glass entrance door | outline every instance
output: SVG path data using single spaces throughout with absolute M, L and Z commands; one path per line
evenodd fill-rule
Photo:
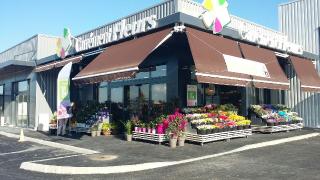
M 129 91 L 129 108 L 131 111 L 131 113 L 135 114 L 142 118 L 147 119 L 148 115 L 149 99 L 149 84 L 144 84 L 142 85 L 138 85 L 130 86 Z
M 4 85 L 0 85 L 0 118 L 4 116 Z
M 16 125 L 20 127 L 28 127 L 29 125 L 29 81 L 22 81 L 20 82 L 15 82 L 13 86 L 13 90 L 14 92 L 13 94 L 15 103 L 16 121 Z

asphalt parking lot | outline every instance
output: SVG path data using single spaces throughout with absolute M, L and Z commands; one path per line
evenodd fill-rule
M 44 161 L 43 164 L 52 164 L 64 166 L 106 166 L 135 163 L 145 153 L 144 160 L 152 162 L 162 159 L 169 160 L 172 155 L 177 157 L 172 160 L 181 160 L 185 158 L 195 157 L 223 152 L 248 144 L 297 136 L 320 131 L 313 131 L 305 130 L 301 132 L 282 133 L 273 135 L 263 134 L 259 134 L 247 139 L 236 139 L 230 142 L 220 142 L 209 144 L 203 147 L 197 145 L 187 144 L 188 148 L 172 150 L 166 147 L 142 142 L 135 142 L 130 145 L 117 138 L 108 138 L 110 145 L 99 146 L 93 142 L 91 144 L 91 149 L 96 147 L 100 150 L 104 149 L 103 154 L 117 154 L 123 157 L 108 161 L 95 160 L 86 156 L 80 156 L 55 160 L 55 158 L 76 154 L 72 152 L 28 142 L 20 143 L 15 139 L 0 136 L 0 174 L 1 180 L 26 179 L 133 179 L 309 179 L 320 179 L 320 138 L 319 136 L 304 140 L 250 150 L 198 161 L 161 168 L 130 173 L 99 175 L 65 175 L 45 174 L 26 171 L 20 169 L 20 163 L 25 162 L 53 158 L 53 160 Z M 81 146 L 81 142 L 85 142 L 93 139 L 84 138 L 84 140 L 66 141 L 66 143 Z M 106 141 L 106 137 L 96 138 L 96 142 Z M 145 154 L 153 150 L 157 151 L 151 156 Z M 119 154 L 114 150 L 120 146 L 124 148 L 118 150 Z M 163 158 L 167 155 L 170 158 Z M 124 149 L 128 147 L 132 149 Z M 132 147 L 136 147 L 135 151 Z

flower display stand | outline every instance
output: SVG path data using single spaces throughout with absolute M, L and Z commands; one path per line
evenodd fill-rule
M 203 135 L 195 134 L 191 133 L 187 133 L 186 136 L 186 140 L 188 141 L 200 143 L 202 147 L 205 143 L 211 142 L 223 140 L 227 140 L 228 141 L 233 138 L 246 137 L 246 138 L 251 135 L 252 135 L 252 130 L 250 129 L 246 129 L 242 130 L 238 130 L 225 132 L 211 134 Z
M 133 132 L 133 138 L 134 140 L 139 139 L 143 140 L 156 142 L 160 145 L 163 142 L 167 142 L 168 140 L 168 139 L 165 134 L 156 134 L 144 132 L 133 131 L 132 134 Z
M 303 123 L 298 123 L 296 124 L 281 125 L 275 126 L 261 126 L 253 127 L 253 132 L 269 133 L 282 132 L 287 132 L 293 130 L 301 130 L 303 127 Z

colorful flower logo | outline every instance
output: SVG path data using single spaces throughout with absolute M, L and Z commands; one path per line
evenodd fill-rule
M 231 19 L 228 10 L 228 4 L 226 0 L 204 0 L 203 4 L 202 2 L 203 7 L 207 10 L 202 16 L 203 21 L 205 26 L 208 28 L 213 29 L 213 32 L 214 34 L 219 33 L 223 30 L 223 28 L 231 22 Z
M 71 34 L 69 29 L 68 28 L 64 28 L 63 38 L 59 38 L 57 42 L 57 47 L 56 52 L 58 56 L 59 57 L 63 59 L 69 54 L 69 50 L 71 49 L 72 45 Z

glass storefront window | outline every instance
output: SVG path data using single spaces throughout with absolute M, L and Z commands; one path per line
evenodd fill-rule
M 123 87 L 120 87 L 116 88 L 111 88 L 111 102 L 114 103 L 123 103 L 124 97 L 124 89 Z
M 161 104 L 167 102 L 167 85 L 165 84 L 155 84 L 151 86 L 152 95 L 151 99 L 154 105 L 155 104 Z
M 104 83 L 100 83 L 99 90 L 99 95 L 98 97 L 99 103 L 103 103 L 107 101 L 108 101 L 108 83 L 106 82 L 102 82 Z
M 18 90 L 19 92 L 23 92 L 28 91 L 29 85 L 28 81 L 21 81 L 23 82 L 18 82 Z
M 156 66 L 156 70 L 155 71 L 151 71 L 151 76 L 152 78 L 156 77 L 160 77 L 167 76 L 167 67 L 166 65 L 162 65 L 160 66 Z
M 148 72 L 138 72 L 136 75 L 135 79 L 148 79 L 150 77 L 150 73 Z

